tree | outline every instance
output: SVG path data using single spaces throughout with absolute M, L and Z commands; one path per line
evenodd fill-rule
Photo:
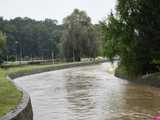
M 105 38 L 105 54 L 111 59 L 117 55 L 120 57 L 120 63 L 126 70 L 130 76 L 136 76 L 148 73 L 149 72 L 153 72 L 157 70 L 157 66 L 153 65 L 153 60 L 160 60 L 159 55 L 160 57 L 160 48 L 158 47 L 160 44 L 160 39 L 159 35 L 160 23 L 158 22 L 160 19 L 159 15 L 158 15 L 160 11 L 160 1 L 154 0 L 150 1 L 140 0 L 118 0 L 118 2 L 116 8 L 116 14 L 111 13 L 111 14 L 106 21 L 102 23 L 102 27 Z
M 91 20 L 84 11 L 81 11 L 77 9 L 75 9 L 72 14 L 66 17 L 63 22 L 64 26 L 64 29 L 62 37 L 62 41 L 63 51 L 64 55 L 68 62 L 69 61 L 80 61 L 82 56 L 93 57 L 97 56 L 96 55 L 96 40 L 94 28 L 92 24 L 91 25 Z
M 6 42 L 6 35 L 4 34 L 0 31 L 0 64 L 4 61 L 3 54 L 3 53 L 2 49 Z
M 0 48 L 1 48 L 5 45 L 6 41 L 6 35 L 4 34 L 0 31 Z

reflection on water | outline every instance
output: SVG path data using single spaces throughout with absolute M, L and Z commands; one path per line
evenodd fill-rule
M 133 84 L 121 79 L 119 79 L 107 72 L 110 66 L 109 62 L 104 64 L 91 66 L 73 68 L 69 69 L 61 70 L 34 75 L 29 76 L 16 79 L 15 82 L 25 89 L 31 96 L 34 114 L 34 120 L 118 120 L 152 120 L 153 116 L 157 115 L 160 110 L 160 96 L 159 89 L 140 85 Z
M 93 111 L 95 108 L 95 103 L 92 99 L 93 97 L 94 96 L 90 94 L 90 90 L 94 89 L 91 81 L 95 78 L 84 76 L 82 76 L 82 77 L 78 75 L 74 76 L 70 74 L 73 74 L 71 73 L 65 77 L 67 78 L 66 82 L 66 87 L 65 85 L 67 92 L 67 98 L 69 105 L 68 109 L 71 110 L 74 114 L 74 120 L 76 119 L 80 119 L 82 120 L 87 119 L 91 119 L 90 117 L 91 115 L 93 120 L 94 118 L 94 116 L 92 116 Z

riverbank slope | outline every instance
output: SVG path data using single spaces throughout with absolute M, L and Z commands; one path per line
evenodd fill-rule
M 160 87 L 160 72 L 153 73 L 137 77 L 138 78 L 133 78 L 131 79 L 129 75 L 128 77 L 128 75 L 124 68 L 122 67 L 117 67 L 117 69 L 115 71 L 115 76 L 120 78 L 128 80 L 135 83 L 140 84 L 149 85 L 155 87 Z

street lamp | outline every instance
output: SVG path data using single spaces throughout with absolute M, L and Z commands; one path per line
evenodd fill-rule
M 15 42 L 16 46 L 16 63 L 18 60 L 18 41 Z
M 19 42 L 18 41 L 14 42 L 16 43 L 16 61 L 18 61 L 18 47 L 19 45 L 20 58 L 20 62 L 19 62 L 21 65 L 22 57 L 22 50 Z

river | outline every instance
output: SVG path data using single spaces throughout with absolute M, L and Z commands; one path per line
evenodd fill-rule
M 107 71 L 111 67 L 110 63 L 104 63 L 102 64 L 82 67 L 78 67 L 48 72 L 32 75 L 22 77 L 15 79 L 15 82 L 26 91 L 30 94 L 33 108 L 34 116 L 34 120 L 152 120 L 151 118 L 159 113 L 160 109 L 160 89 L 147 86 L 134 84 L 122 79 L 117 78 L 108 72 Z

